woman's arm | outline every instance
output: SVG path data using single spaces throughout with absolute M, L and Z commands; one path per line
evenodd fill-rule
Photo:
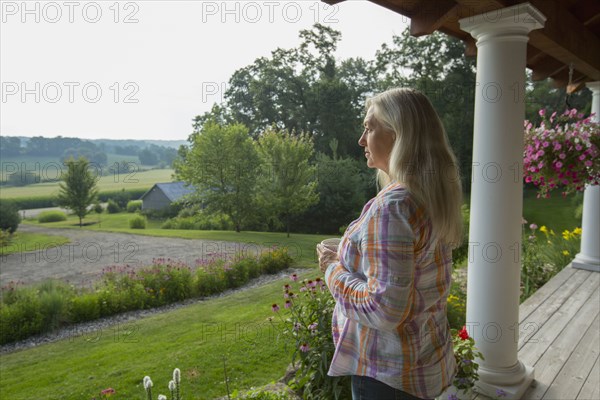
M 382 330 L 394 330 L 411 315 L 414 292 L 414 234 L 409 221 L 408 212 L 403 202 L 396 202 L 382 206 L 374 211 L 362 229 L 360 264 L 363 273 L 354 273 L 347 270 L 341 262 L 331 263 L 325 272 L 325 279 L 332 294 L 346 317 L 369 327 Z

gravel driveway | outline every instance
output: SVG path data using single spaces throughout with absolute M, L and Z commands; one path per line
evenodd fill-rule
M 77 286 L 87 286 L 92 281 L 98 278 L 103 268 L 113 266 L 123 266 L 140 267 L 150 265 L 155 258 L 171 259 L 195 267 L 197 260 L 209 260 L 217 254 L 223 254 L 233 258 L 236 254 L 255 255 L 266 251 L 266 247 L 260 244 L 239 243 L 190 239 L 155 237 L 121 233 L 95 232 L 87 230 L 48 228 L 25 224 L 21 224 L 18 232 L 30 232 L 64 236 L 70 239 L 70 243 L 56 247 L 44 246 L 32 251 L 0 256 L 0 287 L 12 281 L 20 281 L 26 284 L 41 281 L 48 278 L 56 278 L 66 280 Z

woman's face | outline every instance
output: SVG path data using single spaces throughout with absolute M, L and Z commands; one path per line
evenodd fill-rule
M 358 142 L 360 146 L 365 148 L 365 155 L 367 159 L 367 164 L 369 168 L 377 168 L 387 173 L 389 168 L 389 162 L 391 151 L 394 141 L 394 135 L 392 131 L 386 129 L 375 119 L 372 105 L 368 110 L 364 122 L 364 131 Z

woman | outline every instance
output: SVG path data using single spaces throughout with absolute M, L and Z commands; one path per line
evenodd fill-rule
M 332 376 L 351 375 L 353 400 L 432 399 L 451 384 L 456 367 L 446 310 L 446 303 L 451 281 L 451 249 L 460 244 L 462 236 L 462 219 L 460 210 L 462 193 L 456 160 L 440 120 L 428 99 L 418 91 L 407 89 L 392 89 L 367 100 L 363 134 L 357 143 L 364 148 L 368 167 L 377 169 L 378 184 L 384 188 L 365 205 L 359 218 L 351 223 L 346 230 L 336 253 L 318 245 L 319 263 L 327 284 L 336 301 L 332 324 L 335 351 L 328 374 Z

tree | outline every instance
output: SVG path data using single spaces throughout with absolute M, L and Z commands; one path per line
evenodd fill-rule
M 93 176 L 89 168 L 89 161 L 81 156 L 78 160 L 71 158 L 65 162 L 67 170 L 61 178 L 60 187 L 58 197 L 58 204 L 73 211 L 79 218 L 79 225 L 82 226 L 82 220 L 88 212 L 88 207 L 97 200 L 98 190 L 96 187 L 97 183 L 97 178 Z
M 301 225 L 304 231 L 323 234 L 340 234 L 340 228 L 347 225 L 360 214 L 361 209 L 365 202 L 366 194 L 374 195 L 374 176 L 373 171 L 368 169 L 364 161 L 359 161 L 349 158 L 342 158 L 334 159 L 320 152 L 317 156 L 319 203 L 313 205 L 294 219 L 295 223 Z
M 458 159 L 465 191 L 469 191 L 471 178 L 475 86 L 475 59 L 464 57 L 464 44 L 459 40 L 441 33 L 436 33 L 418 38 L 411 36 L 408 28 L 399 36 L 394 36 L 391 45 L 383 44 L 376 54 L 375 68 L 378 78 L 376 91 L 382 91 L 390 87 L 401 86 L 418 89 L 427 95 L 442 120 L 451 145 Z
M 21 219 L 17 207 L 13 203 L 3 199 L 0 203 L 0 230 L 8 232 L 9 234 L 13 234 L 17 229 Z
M 201 131 L 189 136 L 190 147 L 179 147 L 179 158 L 174 161 L 174 165 L 177 178 L 197 188 L 197 199 L 205 204 L 208 212 L 221 212 L 228 215 L 232 220 L 238 233 L 253 216 L 255 205 L 255 189 L 259 164 L 259 158 L 255 147 L 247 129 L 243 124 L 237 124 L 221 126 L 209 120 L 202 127 Z
M 248 126 L 251 135 L 257 138 L 267 125 L 293 133 L 305 132 L 314 138 L 315 150 L 327 153 L 330 140 L 334 137 L 339 141 L 339 155 L 359 157 L 362 153 L 356 142 L 360 134 L 362 123 L 362 106 L 357 110 L 356 104 L 364 102 L 364 77 L 372 76 L 363 70 L 371 65 L 357 58 L 342 67 L 337 64 L 334 55 L 337 45 L 341 38 L 341 33 L 321 24 L 315 24 L 311 30 L 300 30 L 301 42 L 298 47 L 290 49 L 275 49 L 270 56 L 258 58 L 252 64 L 235 71 L 230 80 L 225 96 L 226 106 L 214 109 L 209 113 L 195 119 L 195 127 L 207 119 L 234 120 Z M 360 89 L 356 89 L 355 79 L 351 72 L 359 72 Z
M 314 152 L 312 140 L 305 134 L 294 136 L 288 132 L 270 129 L 261 135 L 256 143 L 261 162 L 262 173 L 258 183 L 258 192 L 259 204 L 263 210 L 269 210 L 276 218 L 283 217 L 287 230 L 287 236 L 290 236 L 291 217 L 302 212 L 312 205 L 318 202 L 318 195 L 316 191 L 316 168 L 308 163 Z
M 148 148 L 139 151 L 138 156 L 141 164 L 144 165 L 155 165 L 157 164 L 159 160 L 157 154 Z

